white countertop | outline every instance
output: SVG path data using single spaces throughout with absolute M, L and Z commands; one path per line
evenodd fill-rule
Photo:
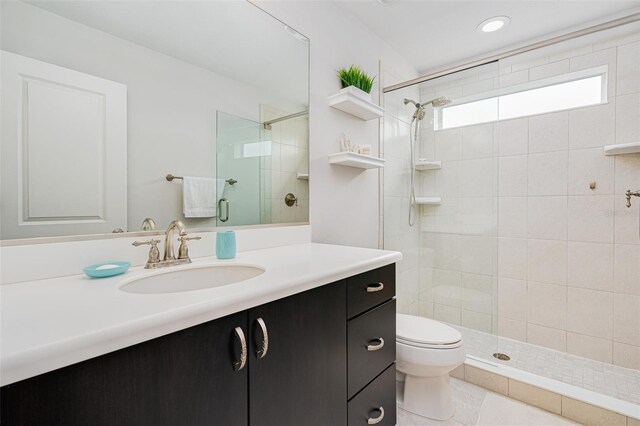
M 395 252 L 342 246 L 308 243 L 239 253 L 236 259 L 224 261 L 214 257 L 194 259 L 191 265 L 166 268 L 166 272 L 197 265 L 234 263 L 255 265 L 264 268 L 266 272 L 250 280 L 215 288 L 180 293 L 160 294 L 136 294 L 124 292 L 118 289 L 121 283 L 134 277 L 157 273 L 140 267 L 132 268 L 124 275 L 101 279 L 91 279 L 83 275 L 78 275 L 0 286 L 1 329 L 0 340 L 0 386 L 12 383 L 148 340 L 285 297 L 401 260 L 402 254 Z

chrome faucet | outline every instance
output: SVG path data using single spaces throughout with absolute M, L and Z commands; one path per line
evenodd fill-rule
M 175 220 L 170 223 L 165 232 L 164 245 L 164 255 L 162 260 L 160 260 L 158 247 L 157 246 L 159 240 L 154 239 L 140 242 L 136 241 L 131 244 L 134 246 L 147 245 L 151 246 L 147 263 L 146 262 L 145 269 L 152 269 L 183 264 L 191 263 L 188 253 L 187 241 L 192 240 L 200 240 L 201 236 L 188 237 L 185 225 L 181 220 Z M 178 251 L 178 256 L 176 259 L 173 245 L 174 233 L 178 229 L 180 245 Z

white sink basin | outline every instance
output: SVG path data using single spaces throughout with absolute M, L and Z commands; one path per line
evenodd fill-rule
M 254 278 L 266 271 L 258 266 L 230 264 L 231 265 L 207 265 L 190 267 L 186 269 L 160 271 L 156 274 L 144 276 L 125 283 L 119 287 L 120 290 L 131 293 L 146 294 L 156 294 L 192 291 L 224 286 Z

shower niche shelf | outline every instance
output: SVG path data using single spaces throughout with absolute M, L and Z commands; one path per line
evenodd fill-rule
M 415 164 L 415 168 L 420 171 L 425 170 L 434 170 L 441 169 L 442 167 L 442 162 L 440 161 L 436 161 L 418 160 Z
M 640 142 L 636 142 L 632 143 L 620 144 L 612 145 L 608 145 L 604 147 L 604 154 L 608 156 L 619 155 L 631 154 L 635 154 L 640 153 Z
M 415 199 L 415 203 L 419 205 L 441 205 L 442 201 L 441 197 L 416 197 Z
M 304 180 L 309 180 L 309 174 L 307 173 L 297 173 L 296 175 L 297 179 Z
M 340 153 L 329 154 L 329 163 L 332 164 L 364 169 L 383 168 L 386 160 L 381 158 L 350 152 L 338 152 Z
M 354 94 L 348 91 L 342 91 L 329 97 L 329 105 L 332 107 L 366 121 L 381 118 L 384 113 L 384 109 L 368 100 Z

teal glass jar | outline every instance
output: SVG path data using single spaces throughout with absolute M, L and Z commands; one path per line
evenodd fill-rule
M 235 258 L 236 254 L 236 237 L 234 231 L 221 231 L 216 233 L 216 257 L 219 259 L 231 259 Z

